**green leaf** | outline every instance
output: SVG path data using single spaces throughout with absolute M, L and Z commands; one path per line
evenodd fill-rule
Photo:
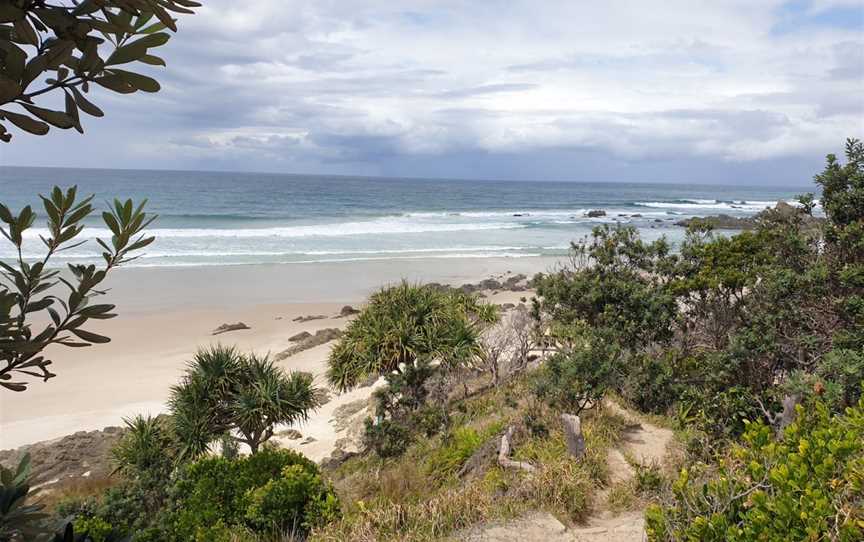
M 94 333 L 79 329 L 73 329 L 72 333 L 79 337 L 81 339 L 88 342 L 96 344 L 102 344 L 110 342 L 110 338 Z
M 78 132 L 83 134 L 83 129 L 81 126 L 79 117 L 78 110 L 76 103 L 71 93 L 67 92 L 65 94 L 65 104 L 66 114 L 72 119 L 74 123 L 74 127 Z
M 81 92 L 77 88 L 73 87 L 71 89 L 78 107 L 83 111 L 88 114 L 95 117 L 103 117 L 104 113 L 101 109 L 85 98 Z
M 140 34 L 151 34 L 163 30 L 167 28 L 163 23 L 159 22 L 151 25 L 139 31 Z
M 138 89 L 133 86 L 124 78 L 115 74 L 110 74 L 94 79 L 94 82 L 110 90 L 123 94 L 128 94 L 136 92 Z
M 112 70 L 118 75 L 122 77 L 130 84 L 137 89 L 142 91 L 151 93 L 159 91 L 161 87 L 155 79 L 139 74 L 117 69 Z
M 106 211 L 102 214 L 104 222 L 107 225 L 114 235 L 119 235 L 121 230 L 120 226 L 115 217 L 110 213 Z
M 44 135 L 48 133 L 49 129 L 48 125 L 22 114 L 14 113 L 3 110 L 0 110 L 0 116 L 8 120 L 21 129 L 36 135 Z
M 14 21 L 13 26 L 16 32 L 18 39 L 23 42 L 35 46 L 39 46 L 39 41 L 36 32 L 25 17 Z
M 67 114 L 59 111 L 55 111 L 39 107 L 29 104 L 22 104 L 22 106 L 35 116 L 42 120 L 62 129 L 68 129 L 74 126 L 74 120 Z
M 139 59 L 142 63 L 150 65 L 159 66 L 166 66 L 166 62 L 160 57 L 153 55 L 147 54 Z

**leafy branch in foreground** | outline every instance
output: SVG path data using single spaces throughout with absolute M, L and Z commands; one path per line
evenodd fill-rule
M 165 66 L 165 60 L 152 54 L 152 50 L 167 43 L 171 35 L 161 30 L 169 29 L 176 32 L 175 20 L 169 12 L 191 14 L 200 3 L 190 0 L 74 0 L 49 4 L 42 0 L 0 0 L 0 107 L 0 120 L 6 120 L 20 129 L 36 135 L 47 134 L 51 126 L 63 129 L 74 128 L 83 134 L 78 110 L 96 117 L 104 116 L 102 110 L 84 96 L 93 83 L 117 93 L 156 92 L 161 89 L 159 83 L 150 77 L 116 67 L 135 62 L 155 66 Z M 64 111 L 37 106 L 33 99 L 59 90 L 63 92 L 65 100 Z M 9 142 L 13 136 L 0 123 L 0 141 Z M 33 83 L 44 74 L 48 75 L 42 86 Z M 15 106 L 17 112 L 8 107 Z
M 17 258 L 14 262 L 0 262 L 0 386 L 15 391 L 25 391 L 27 382 L 12 381 L 13 372 L 46 380 L 55 376 L 47 367 L 53 362 L 39 354 L 52 343 L 72 347 L 83 347 L 111 341 L 107 337 L 82 329 L 87 320 L 114 318 L 112 304 L 90 304 L 91 299 L 106 292 L 97 288 L 111 270 L 134 259 L 133 252 L 149 245 L 155 239 L 142 233 L 156 217 L 143 212 L 146 200 L 136 207 L 131 200 L 115 200 L 112 210 L 103 212 L 103 220 L 113 234 L 110 242 L 96 239 L 103 251 L 104 266 L 68 264 L 72 277 L 64 278 L 58 269 L 47 269 L 52 257 L 61 252 L 80 246 L 86 242 L 74 240 L 84 229 L 83 220 L 93 212 L 92 195 L 76 202 L 77 188 L 73 186 L 65 192 L 56 186 L 48 197 L 40 196 L 47 215 L 48 236 L 38 235 L 47 250 L 43 258 L 33 263 L 26 262 L 22 250 L 26 231 L 32 227 L 37 216 L 28 204 L 15 216 L 4 203 L 0 206 L 0 234 L 16 248 Z M 33 329 L 33 316 L 46 311 L 51 320 L 39 332 Z M 70 292 L 63 298 L 54 294 L 54 287 L 63 284 Z

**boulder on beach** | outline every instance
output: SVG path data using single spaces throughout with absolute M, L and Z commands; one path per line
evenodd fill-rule
M 212 333 L 212 335 L 217 335 L 231 331 L 252 329 L 243 322 L 238 322 L 233 324 L 223 324 L 217 327 Z
M 338 328 L 327 328 L 318 331 L 313 335 L 309 334 L 309 336 L 300 340 L 293 346 L 273 356 L 275 361 L 280 361 L 301 352 L 315 347 L 336 339 L 340 337 L 342 333 Z
M 345 305 L 341 309 L 338 317 L 346 317 L 354 315 L 359 313 L 360 311 L 349 305 Z
M 291 320 L 294 322 L 299 322 L 301 323 L 316 320 L 322 319 L 326 319 L 328 317 L 325 315 L 308 315 L 306 316 L 300 316 Z
M 296 342 L 301 341 L 307 339 L 313 335 L 307 331 L 302 331 L 302 332 L 295 334 L 287 339 L 291 342 Z
M 603 210 L 589 210 L 585 215 L 586 217 L 590 218 L 605 217 L 607 213 Z

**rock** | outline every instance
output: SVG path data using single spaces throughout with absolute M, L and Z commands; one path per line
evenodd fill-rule
M 502 310 L 506 311 L 511 310 L 515 308 L 515 304 L 511 303 L 505 303 L 501 305 Z
M 223 324 L 216 328 L 212 333 L 212 335 L 218 335 L 227 332 L 238 330 L 247 330 L 251 328 L 242 322 L 239 322 L 234 324 Z
M 0 451 L 0 465 L 14 470 L 25 453 L 30 453 L 31 459 L 32 485 L 41 487 L 59 485 L 81 478 L 100 479 L 109 477 L 114 469 L 111 451 L 126 430 L 120 427 L 107 427 L 103 430 L 87 431 L 79 431 L 59 439 L 27 445 L 17 449 Z
M 342 332 L 336 328 L 325 328 L 316 332 L 315 334 L 298 341 L 295 345 L 273 356 L 275 361 L 280 361 L 308 349 L 324 344 L 341 336 Z
M 607 213 L 603 210 L 589 210 L 585 215 L 586 217 L 590 218 L 605 217 Z
M 491 437 L 476 450 L 465 462 L 457 473 L 458 478 L 481 476 L 493 465 L 498 454 L 498 448 L 501 436 L 496 435 Z
M 708 225 L 716 229 L 731 229 L 740 230 L 753 228 L 756 224 L 756 220 L 751 217 L 734 217 L 724 214 L 712 216 L 701 218 L 696 217 L 684 219 L 675 222 L 675 226 L 690 227 L 692 224 L 701 223 Z
M 344 404 L 337 407 L 333 412 L 332 422 L 337 432 L 341 432 L 347 429 L 350 425 L 354 417 L 368 409 L 370 405 L 370 398 L 362 398 Z
M 657 223 L 661 223 L 662 221 L 662 220 L 658 218 L 653 220 L 655 221 L 653 222 Z
M 298 430 L 294 429 L 287 429 L 287 430 L 277 433 L 277 436 L 289 439 L 290 440 L 297 440 L 302 438 L 303 436 Z
M 304 445 L 318 441 L 314 437 L 308 436 L 301 442 L 300 441 L 300 445 Z
M 799 214 L 804 214 L 802 210 L 791 205 L 785 201 L 781 200 L 774 206 L 774 211 L 781 216 L 786 217 L 791 217 L 795 216 Z
M 306 316 L 301 316 L 297 317 L 292 320 L 294 322 L 304 322 L 322 319 L 326 319 L 328 317 L 325 315 L 310 315 Z
M 348 460 L 359 455 L 358 452 L 344 450 L 341 448 L 337 447 L 329 456 L 320 462 L 320 466 L 324 469 L 329 470 L 333 470 L 337 468 Z
M 644 216 L 641 214 L 637 214 L 639 213 L 630 215 L 631 218 L 641 218 Z
M 296 342 L 301 341 L 307 339 L 313 335 L 307 331 L 303 331 L 301 332 L 296 334 L 288 338 L 288 341 L 292 342 Z
M 346 317 L 354 315 L 359 313 L 360 311 L 356 309 L 349 305 L 347 305 L 342 307 L 340 311 L 339 317 Z

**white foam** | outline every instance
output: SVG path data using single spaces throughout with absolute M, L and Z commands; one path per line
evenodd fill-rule
M 743 201 L 739 203 L 724 202 L 720 202 L 714 201 L 698 203 L 688 202 L 636 202 L 637 206 L 653 208 L 689 210 L 696 211 L 721 211 L 725 210 L 743 212 L 757 212 L 773 205 L 771 202 L 749 201 Z
M 160 238 L 294 238 L 317 237 L 335 237 L 365 235 L 381 235 L 415 233 L 474 231 L 508 229 L 525 227 L 517 223 L 434 223 L 414 222 L 401 219 L 381 219 L 365 222 L 347 222 L 343 223 L 262 228 L 229 229 L 171 228 L 154 228 L 147 231 L 148 235 L 153 235 Z M 77 239 L 110 238 L 112 233 L 106 228 L 89 227 L 84 229 Z M 25 238 L 32 239 L 49 235 L 48 229 L 35 228 L 25 231 Z

